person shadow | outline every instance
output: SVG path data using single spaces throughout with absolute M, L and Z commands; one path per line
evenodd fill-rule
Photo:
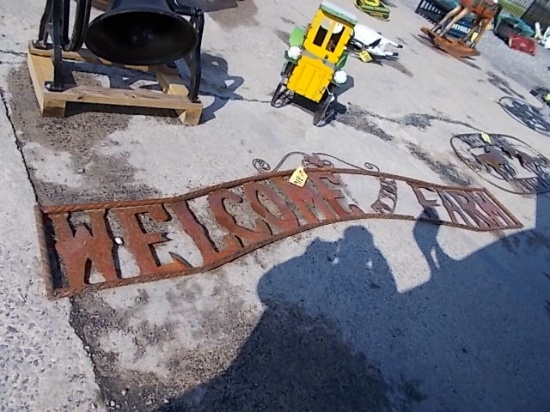
M 156 411 L 359 411 L 418 410 L 545 410 L 550 402 L 550 353 L 547 346 L 550 340 L 550 247 L 548 210 L 550 197 L 537 195 L 537 226 L 502 238 L 462 258 L 453 258 L 439 242 L 440 226 L 418 220 L 412 229 L 412 237 L 426 262 L 428 278 L 407 289 L 399 288 L 395 279 L 427 274 L 409 259 L 406 265 L 391 266 L 368 229 L 359 225 L 349 226 L 338 241 L 313 240 L 303 254 L 274 267 L 261 278 L 256 289 L 265 309 L 257 325 L 230 366 L 222 374 L 184 392 L 169 404 L 160 406 Z M 412 250 L 413 244 L 406 249 L 395 245 L 392 251 L 397 254 Z
M 263 276 L 257 289 L 260 298 L 265 307 L 264 313 L 234 362 L 223 374 L 187 392 L 167 406 L 160 407 L 157 411 L 273 411 L 277 410 L 308 411 L 335 411 L 388 410 L 387 386 L 379 371 L 364 355 L 355 351 L 334 332 L 341 328 L 336 321 L 325 316 L 327 307 L 339 313 L 367 309 L 370 294 L 382 288 L 393 289 L 390 270 L 381 254 L 374 246 L 372 236 L 368 230 L 358 225 L 345 230 L 343 238 L 333 243 L 316 239 L 308 247 L 305 253 L 274 268 Z
M 438 242 L 437 237 L 440 227 L 439 225 L 433 222 L 428 223 L 419 219 L 416 222 L 413 229 L 413 235 L 417 245 L 430 269 L 431 277 L 439 271 L 443 267 L 447 267 L 452 264 L 452 260 L 446 253 Z M 423 212 L 420 217 L 425 218 L 440 219 L 439 213 L 434 208 L 426 208 Z
M 414 238 L 430 269 L 430 281 L 408 293 L 420 301 L 429 301 L 431 308 L 416 320 L 420 323 L 429 323 L 431 332 L 439 336 L 438 340 L 454 329 L 453 338 L 448 338 L 449 346 L 444 346 L 449 358 L 455 356 L 455 361 L 447 362 L 434 346 L 433 358 L 439 359 L 436 364 L 454 368 L 449 379 L 454 382 L 447 392 L 455 391 L 468 394 L 461 405 L 449 404 L 458 410 L 471 410 L 474 405 L 481 410 L 488 410 L 492 407 L 501 410 L 544 410 L 550 403 L 550 391 L 547 385 L 537 383 L 550 381 L 550 355 L 547 344 L 550 340 L 550 194 L 535 194 L 535 226 L 506 236 L 499 234 L 499 239 L 461 259 L 454 259 L 447 254 L 439 243 L 438 236 L 441 227 L 418 220 L 413 229 Z M 470 384 L 455 380 L 469 375 Z M 444 383 L 438 389 L 444 394 L 446 390 Z M 425 214 L 433 216 L 434 210 L 426 210 Z M 472 357 L 476 361 L 463 368 Z M 449 325 L 443 327 L 442 320 Z M 445 299 L 441 303 L 435 299 Z

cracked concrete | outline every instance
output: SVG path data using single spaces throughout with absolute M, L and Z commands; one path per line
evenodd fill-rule
M 91 410 L 100 402 L 99 387 L 95 384 L 91 361 L 83 350 L 83 345 L 68 323 L 70 302 L 50 302 L 45 299 L 39 269 L 33 207 L 36 202 L 35 196 L 15 134 L 16 128 L 10 127 L 12 115 L 10 111 L 0 110 L 0 140 L 3 148 L 0 152 L 2 167 L 0 174 L 0 191 L 2 195 L 2 218 L 0 222 L 0 284 L 0 365 L 2 372 L 0 380 L 0 411 L 17 411 L 32 410 L 57 411 L 78 409 Z M 7 73 L 0 65 L 0 73 L 4 79 Z
M 172 113 L 73 105 L 64 119 L 40 118 L 25 62 L 25 44 L 35 36 L 43 4 L 23 0 L 0 5 L 0 93 L 4 109 L 0 111 L 2 217 L 0 226 L 0 411 L 120 410 L 125 411 L 234 410 L 542 410 L 550 401 L 548 339 L 550 285 L 548 272 L 550 223 L 542 211 L 549 210 L 547 198 L 519 197 L 488 187 L 523 223 L 526 229 L 512 233 L 482 234 L 406 222 L 367 221 L 323 227 L 268 246 L 209 273 L 120 288 L 54 302 L 46 301 L 37 256 L 33 205 L 168 196 L 256 173 L 251 161 L 259 157 L 274 166 L 288 151 L 325 152 L 354 164 L 375 163 L 383 171 L 439 183 L 481 186 L 485 184 L 454 156 L 448 141 L 453 134 L 480 130 L 517 136 L 542 152 L 550 155 L 550 141 L 507 116 L 496 102 L 506 93 L 523 95 L 536 104 L 523 87 L 497 73 L 483 57 L 464 64 L 427 48 L 416 36 L 425 21 L 397 2 L 390 24 L 372 20 L 342 0 L 333 1 L 359 15 L 359 20 L 406 44 L 397 66 L 364 64 L 351 58 L 346 69 L 354 86 L 340 94 L 336 119 L 324 128 L 312 127 L 310 111 L 296 103 L 277 110 L 268 105 L 283 62 L 282 34 L 310 21 L 316 6 L 303 2 L 261 3 L 257 1 L 202 2 L 207 9 L 201 93 L 205 108 L 199 127 L 182 127 Z M 133 71 L 104 69 L 99 77 L 90 66 L 75 73 L 77 81 L 121 87 L 153 79 Z M 180 238 L 174 238 L 194 264 L 200 260 L 199 254 Z M 129 258 L 123 260 L 125 271 L 137 272 Z M 197 213 L 207 217 L 205 202 L 197 204 Z M 400 201 L 409 206 L 415 200 L 403 194 Z M 284 167 L 298 166 L 295 158 Z M 356 196 L 370 196 L 366 188 Z

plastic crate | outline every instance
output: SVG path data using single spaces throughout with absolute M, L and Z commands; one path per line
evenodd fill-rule
M 510 48 L 529 54 L 533 56 L 536 54 L 536 43 L 533 39 L 524 37 L 520 35 L 516 34 L 512 32 L 508 39 L 508 44 Z

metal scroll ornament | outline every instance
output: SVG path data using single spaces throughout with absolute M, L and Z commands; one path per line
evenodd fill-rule
M 550 191 L 550 161 L 544 156 L 521 140 L 510 136 L 498 134 L 474 133 L 456 135 L 451 138 L 451 145 L 457 156 L 471 169 L 488 182 L 501 189 L 511 193 L 520 194 L 530 194 L 545 193 Z
M 314 153 L 310 154 L 299 151 L 295 151 L 285 154 L 273 170 L 269 163 L 263 159 L 257 158 L 252 161 L 253 166 L 259 173 L 271 171 L 276 172 L 292 157 L 301 157 L 301 165 L 304 167 L 331 168 L 335 167 L 333 162 L 336 161 L 345 166 L 360 170 L 374 171 L 379 172 L 380 170 L 378 166 L 369 162 L 365 162 L 362 167 L 355 165 L 330 154 L 322 153 Z

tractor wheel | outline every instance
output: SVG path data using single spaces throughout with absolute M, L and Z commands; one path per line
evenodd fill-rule
M 279 108 L 287 104 L 290 99 L 289 98 L 290 91 L 287 88 L 285 84 L 284 84 L 282 80 L 278 85 L 273 95 L 271 102 L 271 106 L 276 107 L 274 108 Z
M 325 91 L 325 94 L 319 103 L 317 109 L 314 114 L 313 120 L 313 124 L 318 127 L 322 126 L 326 119 L 327 111 L 332 101 L 332 94 Z
M 283 70 L 281 71 L 281 75 L 282 77 L 287 79 L 289 78 L 294 67 L 294 64 L 288 62 L 283 66 Z

